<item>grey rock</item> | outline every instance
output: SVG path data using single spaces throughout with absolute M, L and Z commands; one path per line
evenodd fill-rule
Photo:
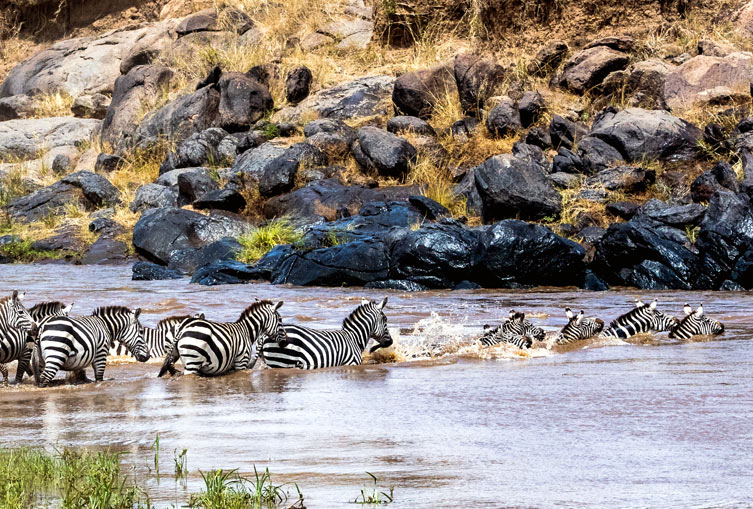
M 50 118 L 28 119 L 19 119 L 0 122 L 0 159 L 14 158 L 31 159 L 37 158 L 42 151 L 67 146 L 75 146 L 89 141 L 99 130 L 102 121 L 91 119 L 81 119 L 70 117 L 52 117 Z
M 407 174 L 410 164 L 415 161 L 417 152 L 415 148 L 406 140 L 386 131 L 373 127 L 363 127 L 358 132 L 357 145 L 359 152 L 354 148 L 354 154 L 360 165 L 369 170 L 373 170 L 384 176 L 403 176 Z
M 178 193 L 175 189 L 158 184 L 150 183 L 142 186 L 137 190 L 133 201 L 130 205 L 130 209 L 133 213 L 152 208 L 158 208 L 177 207 Z
M 96 93 L 85 93 L 77 96 L 71 108 L 73 115 L 80 118 L 85 118 L 104 119 L 111 100 L 111 99 L 103 94 L 94 92 Z

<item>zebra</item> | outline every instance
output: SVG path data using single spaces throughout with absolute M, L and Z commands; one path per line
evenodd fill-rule
M 24 375 L 28 374 L 32 376 L 33 372 L 31 363 L 36 361 L 34 354 L 35 350 L 34 346 L 37 339 L 37 334 L 28 333 L 17 330 L 16 334 L 15 341 L 19 349 L 23 349 L 19 359 L 16 374 L 16 383 L 21 383 Z M 63 303 L 58 301 L 50 301 L 36 304 L 27 310 L 37 326 L 37 331 L 41 329 L 46 322 L 50 319 L 57 316 L 68 316 L 73 306 L 73 302 L 67 306 Z
M 27 351 L 27 335 L 36 335 L 37 326 L 29 311 L 25 309 L 22 302 L 26 294 L 13 291 L 11 296 L 0 299 L 0 372 L 3 378 L 4 386 L 8 381 L 8 370 L 6 364 L 16 360 L 20 363 L 26 358 L 26 363 L 18 367 L 16 374 L 16 383 L 20 382 L 28 364 Z
M 180 358 L 184 366 L 185 374 L 198 374 L 208 376 L 222 375 L 232 370 L 243 370 L 253 366 L 256 360 L 250 357 L 256 340 L 265 337 L 269 337 L 281 342 L 285 342 L 285 333 L 278 310 L 283 304 L 282 300 L 276 304 L 268 300 L 261 300 L 250 305 L 241 314 L 235 323 L 224 323 L 211 321 L 200 318 L 192 318 L 180 324 L 170 353 L 166 357 L 158 376 L 162 377 L 166 372 L 174 373 L 174 363 Z
M 658 332 L 671 331 L 678 323 L 677 318 L 663 313 L 657 310 L 657 299 L 650 304 L 646 304 L 638 300 L 635 307 L 627 313 L 623 314 L 609 324 L 609 328 L 601 332 L 598 337 L 601 338 L 615 338 L 626 339 L 637 334 L 652 332 Z
M 149 356 L 143 336 L 143 328 L 139 321 L 140 309 L 131 310 L 122 306 L 108 306 L 95 309 L 91 316 L 81 317 L 56 317 L 47 321 L 42 330 L 36 346 L 40 365 L 35 370 L 35 377 L 39 386 L 47 386 L 60 369 L 68 371 L 81 371 L 89 365 L 93 367 L 96 382 L 103 381 L 108 348 L 114 339 L 125 344 L 139 362 L 147 361 Z
M 525 334 L 516 334 L 512 332 L 507 332 L 503 330 L 504 324 L 496 327 L 488 325 L 484 325 L 485 333 L 479 340 L 482 345 L 486 347 L 495 345 L 503 342 L 511 344 L 520 349 L 527 349 L 531 347 L 533 343 L 533 339 L 529 336 Z
M 700 304 L 695 313 L 687 302 L 684 307 L 685 316 L 679 324 L 670 332 L 669 337 L 675 339 L 689 339 L 695 335 L 721 335 L 724 331 L 724 325 L 720 322 L 704 315 L 703 306 Z
M 196 318 L 204 319 L 204 313 L 193 315 L 172 316 L 159 321 L 156 328 L 144 327 L 144 338 L 149 352 L 150 358 L 163 358 L 172 349 L 172 345 L 175 338 L 175 333 L 182 323 L 188 320 Z M 109 356 L 129 356 L 130 353 L 125 345 L 118 341 L 114 341 L 109 350 Z
M 261 346 L 261 357 L 268 367 L 277 368 L 297 368 L 307 370 L 339 366 L 353 366 L 362 364 L 362 355 L 371 338 L 377 342 L 370 350 L 371 354 L 380 348 L 387 348 L 394 343 L 388 329 L 386 316 L 383 311 L 388 301 L 386 296 L 380 304 L 363 298 L 361 304 L 345 318 L 341 329 L 323 330 L 288 324 L 284 328 L 286 335 L 285 341 L 266 341 Z
M 604 322 L 600 319 L 584 318 L 584 313 L 582 309 L 576 317 L 573 313 L 570 308 L 566 308 L 565 312 L 568 319 L 568 323 L 563 328 L 558 335 L 556 339 L 556 343 L 562 345 L 573 343 L 573 342 L 590 338 L 596 335 L 602 331 L 604 327 Z

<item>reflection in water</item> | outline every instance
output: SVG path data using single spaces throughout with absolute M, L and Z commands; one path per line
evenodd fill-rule
M 277 481 L 298 482 L 310 508 L 348 507 L 367 480 L 366 471 L 375 472 L 382 486 L 396 485 L 394 507 L 499 507 L 710 506 L 743 507 L 753 505 L 753 425 L 753 351 L 750 294 L 702 292 L 440 291 L 420 294 L 391 293 L 387 315 L 398 346 L 391 352 L 379 352 L 372 361 L 396 360 L 401 362 L 307 372 L 259 369 L 213 379 L 193 377 L 157 379 L 158 364 L 121 363 L 108 366 L 104 383 L 36 389 L 29 384 L 0 389 L 1 445 L 23 445 L 109 447 L 126 452 L 124 466 L 138 476 L 148 477 L 155 435 L 160 434 L 162 481 L 149 480 L 147 488 L 160 507 L 184 504 L 187 492 L 170 478 L 173 452 L 188 448 L 189 492 L 202 486 L 200 470 L 238 467 L 243 474 L 253 473 L 253 466 L 269 467 Z M 233 320 L 255 297 L 284 299 L 283 318 L 320 327 L 337 327 L 363 296 L 377 299 L 386 293 L 366 290 L 274 287 L 264 284 L 209 288 L 190 286 L 185 281 L 131 282 L 129 269 L 121 267 L 0 266 L 1 295 L 13 288 L 27 289 L 30 302 L 54 299 L 77 303 L 73 310 L 83 314 L 104 303 L 143 307 L 145 324 L 153 325 L 165 315 L 203 311 L 214 320 Z M 550 332 L 564 325 L 563 307 L 582 308 L 607 322 L 631 307 L 634 297 L 658 298 L 662 310 L 680 315 L 683 303 L 700 304 L 728 327 L 725 335 L 712 341 L 676 342 L 661 336 L 563 346 L 540 344 L 526 353 L 505 345 L 483 350 L 467 341 L 478 335 L 483 324 L 499 320 L 511 308 L 525 312 Z

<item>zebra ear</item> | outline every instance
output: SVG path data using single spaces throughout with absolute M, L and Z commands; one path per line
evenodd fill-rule
M 13 297 L 12 295 L 13 300 L 15 300 L 19 302 L 23 301 L 25 296 L 26 292 L 19 293 L 18 291 L 14 290 L 13 293 Z
M 683 308 L 685 315 L 687 315 L 691 314 L 692 310 L 692 307 L 687 303 L 686 303 Z
M 515 315 L 516 311 L 512 309 L 509 311 L 509 315 L 508 315 L 511 320 Z
M 137 320 L 141 313 L 141 308 L 136 308 L 133 312 L 135 320 L 136 318 Z
M 361 305 L 367 305 L 369 302 L 369 300 L 365 298 L 362 298 Z
M 695 313 L 696 317 L 700 318 L 704 313 L 702 303 L 697 309 Z
M 74 304 L 75 303 L 72 303 L 67 306 L 65 306 L 62 310 L 62 312 L 66 314 L 66 315 L 70 313 Z
M 280 301 L 275 305 L 274 310 L 276 311 L 282 306 L 284 302 L 282 301 Z
M 584 313 L 583 310 L 581 310 L 577 317 L 576 322 L 577 325 L 580 325 L 584 317 Z
M 566 315 L 566 316 L 568 319 L 572 319 L 573 318 L 573 314 L 570 308 L 569 307 L 565 309 Z
M 658 304 L 657 299 L 654 299 L 650 305 L 649 307 L 651 310 L 655 310 Z
M 488 324 L 484 324 L 483 329 L 486 330 L 487 330 L 492 328 L 492 326 Z
M 194 316 L 197 318 L 203 320 L 205 319 L 205 314 L 203 313 L 199 313 Z
M 388 297 L 385 297 L 381 303 L 377 306 L 379 310 L 383 310 L 385 307 L 387 303 L 388 299 Z

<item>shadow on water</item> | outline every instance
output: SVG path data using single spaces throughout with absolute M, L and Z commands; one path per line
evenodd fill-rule
M 128 267 L 0 266 L 1 295 L 14 288 L 27 289 L 29 302 L 55 299 L 75 303 L 74 312 L 82 314 L 103 303 L 143 307 L 143 324 L 152 325 L 166 315 L 203 311 L 214 320 L 232 320 L 256 297 L 283 299 L 282 318 L 318 327 L 337 327 L 362 298 L 391 295 L 387 316 L 398 347 L 368 358 L 365 366 L 308 372 L 260 369 L 211 379 L 188 376 L 158 379 L 159 362 L 108 364 L 102 384 L 57 385 L 39 390 L 29 383 L 0 389 L 3 446 L 25 446 L 109 448 L 124 452 L 123 468 L 143 480 L 158 508 L 184 504 L 188 493 L 202 488 L 201 470 L 236 467 L 245 476 L 268 466 L 276 481 L 298 483 L 310 508 L 348 507 L 369 480 L 366 471 L 376 473 L 382 486 L 395 485 L 395 507 L 687 507 L 746 507 L 753 504 L 753 457 L 749 451 L 753 438 L 753 324 L 748 320 L 753 298 L 749 293 L 612 291 L 599 293 L 569 290 L 432 292 L 413 294 L 355 289 L 274 287 L 262 284 L 207 288 L 188 285 L 186 281 L 131 282 Z M 631 307 L 635 298 L 658 299 L 660 309 L 678 315 L 684 303 L 699 304 L 726 325 L 725 336 L 678 343 L 665 335 L 639 337 L 628 342 L 595 340 L 564 347 L 540 344 L 525 352 L 506 345 L 481 350 L 473 341 L 484 324 L 499 321 L 511 308 L 525 312 L 550 333 L 565 325 L 565 305 L 609 321 Z M 173 454 L 186 448 L 189 473 L 185 486 L 173 479 Z M 161 481 L 153 480 L 152 446 L 159 433 Z

